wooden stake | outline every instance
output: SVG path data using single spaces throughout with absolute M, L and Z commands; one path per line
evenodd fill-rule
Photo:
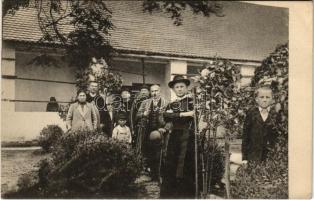
M 230 138 L 228 133 L 226 133 L 225 136 L 225 181 L 226 185 L 225 185 L 227 197 L 229 199 L 231 198 L 230 187 Z
M 197 113 L 196 96 L 196 87 L 194 87 L 193 90 L 193 97 L 194 115 L 194 141 L 195 159 L 195 197 L 198 198 L 198 157 L 198 140 L 197 142 L 198 136 L 198 128 Z

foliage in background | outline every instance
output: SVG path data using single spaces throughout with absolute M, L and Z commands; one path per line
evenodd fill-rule
M 29 7 L 30 1 L 31 0 L 4 0 L 6 1 L 2 1 L 2 17 L 6 15 L 7 14 L 15 14 L 15 11 L 22 7 L 22 8 Z
M 89 67 L 85 69 L 82 69 L 76 76 L 76 85 L 77 89 L 82 89 L 88 91 L 88 87 L 90 82 L 93 81 L 97 82 L 99 87 L 99 94 L 104 98 L 105 98 L 111 94 L 115 94 L 119 92 L 121 90 L 122 84 L 122 80 L 123 82 L 121 75 L 118 73 L 115 74 L 109 71 L 109 68 L 106 62 L 103 58 L 99 59 L 97 59 L 93 57 Z M 76 100 L 77 99 L 72 97 L 71 102 L 65 105 L 60 105 L 58 112 L 61 119 L 66 120 L 66 116 L 68 112 L 70 105 L 76 101 Z
M 237 172 L 236 178 L 232 185 L 232 198 L 262 198 L 267 199 L 288 198 L 288 64 L 289 66 L 288 59 L 289 55 L 288 44 L 278 46 L 274 52 L 262 62 L 262 65 L 256 69 L 251 86 L 256 87 L 259 85 L 270 85 L 274 92 L 275 101 L 274 105 L 275 109 L 278 114 L 276 124 L 276 130 L 279 136 L 278 141 L 274 148 L 270 150 L 270 153 L 266 161 L 260 164 L 253 163 L 246 169 L 240 167 Z
M 50 152 L 52 148 L 59 139 L 64 133 L 62 129 L 57 125 L 49 125 L 47 126 L 41 130 L 40 135 L 38 139 L 39 146 L 41 146 L 44 152 Z
M 228 130 L 228 134 L 235 135 L 238 133 L 241 128 L 241 123 L 244 120 L 246 104 L 247 104 L 246 99 L 247 92 L 244 92 L 244 89 L 241 89 L 240 82 L 241 76 L 240 67 L 225 59 L 216 58 L 213 60 L 206 64 L 204 69 L 200 72 L 200 76 L 193 77 L 196 83 L 199 83 L 198 100 L 200 115 L 204 116 L 203 120 L 208 124 L 206 128 L 212 135 L 216 132 L 218 127 L 222 125 Z
M 59 108 L 58 113 L 60 118 L 64 121 L 66 120 L 66 118 L 70 105 L 75 102 L 72 98 L 71 102 L 65 105 L 60 105 Z
M 97 60 L 94 56 L 88 68 L 87 69 L 83 69 L 80 73 L 77 74 L 77 78 L 76 80 L 77 84 L 77 88 L 86 90 L 90 81 L 94 81 L 98 83 L 100 94 L 107 95 L 109 95 L 109 93 L 114 93 L 119 92 L 122 86 L 122 79 L 120 74 L 115 74 L 111 72 L 109 72 L 109 67 L 105 60 L 102 58 Z
M 204 68 L 200 73 L 200 75 L 193 77 L 194 81 L 200 86 L 196 89 L 197 109 L 196 116 L 206 124 L 200 132 L 200 138 L 199 136 L 200 143 L 199 147 L 201 154 L 200 159 L 200 164 L 203 169 L 204 173 L 201 178 L 207 184 L 202 190 L 202 196 L 207 197 L 207 193 L 212 192 L 213 185 L 209 184 L 218 174 L 221 179 L 225 168 L 224 161 L 221 170 L 213 170 L 215 166 L 211 155 L 216 155 L 217 153 L 221 153 L 218 148 L 210 148 L 214 145 L 216 145 L 219 134 L 225 138 L 225 142 L 229 144 L 229 138 L 236 138 L 241 127 L 241 124 L 244 119 L 245 113 L 245 96 L 247 93 L 242 92 L 240 85 L 241 74 L 240 67 L 235 65 L 227 59 L 216 58 L 215 59 L 207 63 Z M 223 127 L 225 131 L 223 134 L 218 132 L 218 127 Z M 229 153 L 228 150 L 222 152 L 224 153 L 223 158 Z
M 38 183 L 28 188 L 25 187 L 15 194 L 11 194 L 11 197 L 17 197 L 22 196 L 25 198 L 112 198 L 122 198 L 136 196 L 136 188 L 134 184 L 135 179 L 139 176 L 142 169 L 142 163 L 139 162 L 132 148 L 127 144 L 111 139 L 98 132 L 82 131 L 76 132 L 68 132 L 63 135 L 55 145 L 51 158 L 43 160 L 40 164 L 38 172 Z
M 148 0 L 144 0 L 143 5 L 143 9 L 144 11 L 148 11 L 149 13 L 158 12 L 163 12 L 171 15 L 171 19 L 173 19 L 174 24 L 178 26 L 183 24 L 183 18 L 182 14 L 185 10 L 189 8 L 194 14 L 204 14 L 202 15 L 208 17 L 212 14 L 213 14 L 220 17 L 224 16 L 223 14 L 223 10 L 222 6 L 218 2 L 205 0 L 206 1 L 162 1 Z

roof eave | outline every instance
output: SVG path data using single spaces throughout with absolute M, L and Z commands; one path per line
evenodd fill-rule
M 192 59 L 199 60 L 203 60 L 204 62 L 208 60 L 212 60 L 216 58 L 214 57 L 197 56 L 191 55 L 187 55 L 171 53 L 164 53 L 148 51 L 131 50 L 127 49 L 118 48 L 114 48 L 118 54 L 121 54 L 137 56 L 142 57 L 142 56 L 151 57 L 155 57 L 171 59 L 178 59 L 182 58 L 190 60 Z M 13 39 L 4 39 L 6 38 L 2 39 L 5 41 L 22 44 L 22 46 L 25 46 L 29 48 L 29 45 L 32 45 L 32 47 L 37 48 L 57 48 L 61 50 L 65 50 L 64 45 L 60 44 L 62 43 L 51 42 L 33 41 L 29 41 Z M 263 61 L 258 60 L 242 59 L 230 58 L 220 57 L 220 59 L 234 61 L 232 62 L 248 63 L 259 64 Z

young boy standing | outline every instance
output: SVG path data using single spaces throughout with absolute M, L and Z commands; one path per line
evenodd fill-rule
M 118 125 L 113 129 L 112 138 L 117 139 L 117 140 L 125 142 L 130 144 L 132 142 L 132 138 L 130 129 L 127 125 L 126 127 L 127 118 L 126 114 L 121 112 L 121 113 L 118 114 Z
M 274 146 L 277 135 L 276 131 L 274 130 L 275 126 L 275 113 L 271 106 L 273 102 L 273 94 L 271 88 L 264 86 L 256 89 L 255 94 L 255 98 L 257 105 L 250 109 L 247 113 L 243 128 L 242 153 L 242 159 L 244 163 L 252 161 L 263 162 L 266 158 L 267 154 L 270 147 Z

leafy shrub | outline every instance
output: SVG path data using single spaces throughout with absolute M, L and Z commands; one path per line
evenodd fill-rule
M 287 44 L 276 47 L 278 48 L 267 58 L 263 62 L 261 66 L 256 69 L 254 78 L 253 77 L 251 86 L 264 85 L 270 85 L 274 92 L 275 100 L 275 109 L 277 112 L 276 130 L 279 136 L 278 141 L 274 148 L 269 151 L 268 158 L 263 163 L 250 163 L 247 169 L 240 167 L 237 172 L 236 178 L 232 183 L 231 189 L 233 198 L 263 198 L 267 199 L 288 198 L 288 57 L 289 53 Z
M 97 196 L 106 197 L 115 197 L 130 194 L 126 193 L 132 189 L 132 184 L 140 174 L 142 167 L 137 158 L 135 153 L 127 144 L 108 138 L 101 133 L 89 131 L 79 131 L 77 132 L 70 132 L 63 135 L 54 149 L 51 160 L 46 160 L 42 162 L 39 170 L 40 182 L 43 192 L 43 197 L 93 197 Z
M 271 152 L 272 156 L 270 156 L 265 162 L 259 163 L 250 163 L 246 169 L 241 166 L 238 170 L 236 174 L 236 179 L 232 183 L 231 192 L 233 198 L 247 198 L 254 199 L 258 198 L 267 199 L 288 199 L 288 157 L 287 155 L 288 151 L 288 147 L 285 141 L 285 145 L 280 143 L 284 142 L 281 137 L 280 141 L 281 140 Z
M 21 190 L 29 188 L 33 186 L 37 183 L 38 180 L 36 176 L 33 175 L 35 174 L 29 173 L 25 174 L 23 174 L 18 180 L 17 185 L 19 190 Z
M 17 184 L 18 188 L 22 189 L 30 187 L 31 182 L 31 178 L 27 175 L 22 175 L 18 180 Z
M 39 140 L 39 144 L 45 152 L 50 152 L 51 148 L 58 140 L 64 133 L 62 129 L 59 126 L 55 125 L 49 125 L 43 129 L 40 133 Z

